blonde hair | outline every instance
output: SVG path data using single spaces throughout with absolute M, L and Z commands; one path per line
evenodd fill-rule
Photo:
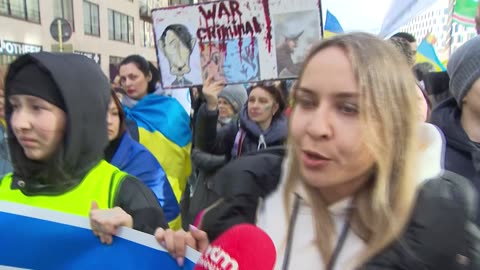
M 359 257 L 355 263 L 361 265 L 392 243 L 403 231 L 410 216 L 416 196 L 415 160 L 417 144 L 416 139 L 417 120 L 416 115 L 415 79 L 406 61 L 392 45 L 369 34 L 361 33 L 351 33 L 330 38 L 313 47 L 303 66 L 298 83 L 300 84 L 305 69 L 312 58 L 321 51 L 327 48 L 334 47 L 342 49 L 350 60 L 359 90 L 360 95 L 359 99 L 360 121 L 363 128 L 362 138 L 375 161 L 370 179 L 354 196 L 354 207 L 350 221 L 352 230 L 366 243 L 366 250 Z M 300 183 L 306 190 L 313 210 L 316 232 L 316 244 L 326 265 L 332 256 L 335 239 L 335 228 L 326 203 L 317 189 L 303 182 L 299 172 L 297 157 L 292 149 L 293 145 L 290 142 L 288 154 L 290 158 L 284 196 L 288 218 L 292 213 L 292 192 Z
M 8 67 L 4 65 L 0 65 L 0 89 L 5 89 L 5 82 L 8 69 Z

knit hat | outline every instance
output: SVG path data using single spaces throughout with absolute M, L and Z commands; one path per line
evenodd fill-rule
M 247 92 L 244 86 L 240 84 L 235 84 L 237 85 L 228 85 L 222 90 L 218 96 L 219 98 L 223 98 L 229 102 L 232 106 L 236 114 L 237 113 L 238 113 L 248 99 Z
M 33 63 L 29 63 L 21 68 L 17 73 L 13 75 L 12 79 L 9 81 L 6 92 L 9 96 L 14 95 L 31 95 L 43 99 L 65 111 L 65 105 L 59 89 L 49 74 L 37 65 Z
M 450 77 L 450 81 L 449 85 L 451 94 L 455 98 L 458 105 L 460 108 L 462 105 L 462 101 L 476 80 L 480 78 L 480 36 L 476 36 L 457 49 L 450 57 L 447 67 L 447 71 Z

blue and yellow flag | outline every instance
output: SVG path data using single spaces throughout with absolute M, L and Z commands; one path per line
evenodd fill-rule
M 127 117 L 133 120 L 137 123 L 139 132 L 139 142 L 147 148 L 156 158 L 165 171 L 178 203 L 179 204 L 186 186 L 187 180 L 191 172 L 191 163 L 190 156 L 192 135 L 191 135 L 189 115 L 185 111 L 181 104 L 175 99 L 170 97 L 151 94 L 141 100 L 132 108 L 124 107 Z M 170 228 L 175 229 L 181 228 L 181 219 L 179 214 L 175 220 L 169 222 Z
M 432 44 L 432 36 L 429 36 L 422 40 L 422 41 L 418 47 L 417 50 L 416 59 L 416 63 L 422 63 L 426 62 L 432 64 L 436 72 L 437 71 L 446 71 L 445 67 L 439 59 Z
M 324 38 L 328 38 L 344 32 L 344 31 L 341 25 L 336 17 L 328 10 L 326 12 L 326 17 L 324 29 Z

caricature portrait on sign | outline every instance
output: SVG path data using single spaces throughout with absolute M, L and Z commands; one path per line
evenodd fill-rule
M 165 28 L 158 42 L 159 50 L 163 53 L 169 64 L 169 73 L 176 78 L 171 82 L 169 84 L 176 87 L 192 85 L 192 81 L 188 79 L 187 74 L 191 73 L 190 59 L 196 43 L 196 38 L 194 38 L 185 25 L 179 24 L 171 24 Z
M 276 49 L 277 70 L 279 78 L 289 78 L 298 76 L 303 60 L 309 49 L 309 45 L 314 43 L 317 40 L 319 40 L 319 34 L 317 29 L 315 26 L 319 24 L 317 13 L 310 11 L 305 12 L 293 12 L 282 14 L 278 14 L 274 17 Z

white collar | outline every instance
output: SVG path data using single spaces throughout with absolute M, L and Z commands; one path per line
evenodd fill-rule
M 431 124 L 426 123 L 422 123 L 419 129 L 419 133 L 420 147 L 418 157 L 418 165 L 417 169 L 419 184 L 426 180 L 439 176 L 443 172 L 444 164 L 445 140 L 439 128 Z

